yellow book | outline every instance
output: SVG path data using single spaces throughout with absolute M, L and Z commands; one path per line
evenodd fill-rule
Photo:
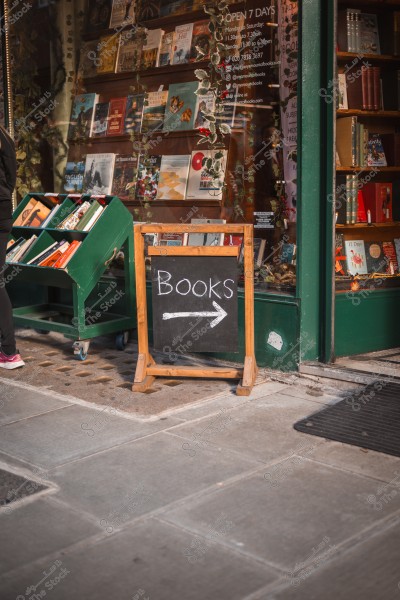
M 112 35 L 101 36 L 98 48 L 97 74 L 113 73 L 115 72 L 118 58 L 119 42 L 119 35 L 116 34 Z

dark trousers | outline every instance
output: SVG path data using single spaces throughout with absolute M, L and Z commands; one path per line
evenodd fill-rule
M 16 354 L 16 346 L 13 323 L 12 312 L 12 308 L 10 300 L 6 290 L 4 278 L 6 252 L 6 248 L 11 229 L 12 221 L 11 219 L 0 219 L 0 328 L 1 350 L 8 355 Z

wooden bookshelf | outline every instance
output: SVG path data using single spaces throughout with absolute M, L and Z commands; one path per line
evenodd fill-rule
M 344 63 L 351 59 L 358 59 L 362 63 L 363 60 L 368 61 L 382 63 L 400 63 L 400 56 L 389 55 L 375 54 L 363 54 L 360 52 L 356 53 L 352 52 L 348 52 L 338 51 L 337 56 L 338 63 Z
M 399 222 L 386 222 L 384 223 L 373 223 L 369 224 L 367 223 L 345 224 L 336 224 L 336 227 L 342 229 L 361 229 L 368 228 L 366 229 L 376 228 L 381 229 L 381 228 L 385 229 L 393 227 L 399 228 L 400 224 Z
M 372 172 L 377 170 L 380 173 L 400 173 L 400 166 L 391 167 L 367 166 L 359 166 L 355 167 L 345 166 L 336 167 L 337 172 L 345 173 L 366 172 Z
M 337 109 L 337 117 L 346 116 L 374 117 L 379 118 L 393 118 L 400 119 L 400 111 L 371 110 L 351 109 Z

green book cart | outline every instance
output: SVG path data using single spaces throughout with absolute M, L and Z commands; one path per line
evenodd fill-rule
M 90 196 L 46 194 L 32 193 L 26 195 L 15 211 L 13 217 L 14 223 L 32 198 L 40 201 L 50 208 L 58 204 L 62 206 L 45 227 L 13 226 L 12 235 L 14 239 L 23 238 L 27 239 L 34 235 L 38 237 L 20 263 L 14 262 L 8 264 L 9 270 L 18 266 L 18 278 L 25 282 L 43 285 L 47 291 L 47 303 L 25 306 L 14 309 L 14 321 L 17 326 L 32 328 L 46 333 L 51 331 L 61 333 L 74 341 L 73 345 L 74 353 L 77 359 L 84 360 L 87 356 L 91 339 L 100 335 L 116 334 L 116 344 L 118 349 L 123 350 L 126 344 L 129 330 L 136 328 L 136 319 L 134 291 L 134 257 L 132 216 L 120 200 L 113 196 L 91 197 L 106 206 L 101 215 L 89 231 L 68 230 L 56 228 L 64 218 L 73 212 L 78 204 L 90 199 Z M 85 304 L 112 260 L 121 249 L 124 253 L 125 261 L 125 290 L 118 292 L 118 302 L 107 302 L 106 310 L 99 308 L 100 300 L 89 307 Z M 82 242 L 64 269 L 26 264 L 52 244 L 61 240 Z M 72 290 L 72 306 L 52 302 L 48 293 L 49 288 L 63 288 Z M 118 312 L 113 312 L 114 303 L 118 306 Z

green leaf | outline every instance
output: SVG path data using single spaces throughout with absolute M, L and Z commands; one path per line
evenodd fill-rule
M 219 64 L 221 60 L 221 56 L 219 52 L 214 52 L 211 56 L 211 62 L 213 65 L 217 65 Z
M 199 87 L 195 92 L 195 94 L 199 96 L 199 95 L 203 95 L 207 94 L 208 90 L 208 89 L 204 87 Z
M 219 127 L 220 132 L 224 135 L 230 134 L 231 132 L 231 128 L 228 124 L 224 123 L 222 123 Z
M 208 73 L 203 69 L 196 69 L 194 72 L 196 78 L 201 79 L 205 79 L 209 77 Z

